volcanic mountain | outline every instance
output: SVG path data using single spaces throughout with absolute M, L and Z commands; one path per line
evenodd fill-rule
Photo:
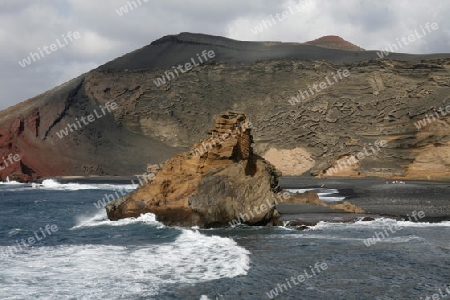
M 248 42 L 201 34 L 182 33 L 163 37 L 142 48 L 120 57 L 47 92 L 0 112 L 0 178 L 31 180 L 39 177 L 70 175 L 121 175 L 142 174 L 148 164 L 161 163 L 204 138 L 206 128 L 223 111 L 243 112 L 254 125 L 255 150 L 285 174 L 365 176 L 445 179 L 449 177 L 450 153 L 449 128 L 445 107 L 450 104 L 450 54 L 418 55 L 391 53 L 381 60 L 375 51 L 353 51 L 324 48 L 309 44 L 270 42 Z M 380 140 L 387 141 L 387 146 L 359 160 L 354 159 L 360 151 L 369 150 Z M 10 154 L 20 154 L 20 162 L 4 164 Z M 348 161 L 354 162 L 341 168 Z M 443 108 L 443 112 L 433 112 Z
M 305 44 L 309 45 L 313 45 L 325 48 L 334 49 L 353 51 L 364 51 L 366 50 L 353 44 L 349 42 L 338 36 L 330 35 L 328 35 L 312 41 L 306 42 Z

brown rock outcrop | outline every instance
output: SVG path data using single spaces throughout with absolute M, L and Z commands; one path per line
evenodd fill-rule
M 136 217 L 143 213 L 151 212 L 156 214 L 159 221 L 169 225 L 211 227 L 228 225 L 231 220 L 239 218 L 241 214 L 267 203 L 268 209 L 256 214 L 248 215 L 248 219 L 243 222 L 247 224 L 267 224 L 272 218 L 274 211 L 274 194 L 280 190 L 278 183 L 278 178 L 281 174 L 269 163 L 257 155 L 253 153 L 252 145 L 251 125 L 242 114 L 229 113 L 216 119 L 215 130 L 211 130 L 211 137 L 202 142 L 197 144 L 189 151 L 177 155 L 164 164 L 158 172 L 152 182 L 138 189 L 125 197 L 107 205 L 108 219 L 115 220 L 130 217 Z
M 142 214 L 150 212 L 155 214 L 158 220 L 168 225 L 183 226 L 217 227 L 235 224 L 232 220 L 237 220 L 241 223 L 252 225 L 265 225 L 273 220 L 276 204 L 286 200 L 297 204 L 305 203 L 324 206 L 328 206 L 320 200 L 315 192 L 308 192 L 304 194 L 297 194 L 292 197 L 281 197 L 281 189 L 278 185 L 278 177 L 282 175 L 275 167 L 261 157 L 253 153 L 251 129 L 252 125 L 243 114 L 234 113 L 230 112 L 217 118 L 210 137 L 194 146 L 191 150 L 177 155 L 161 166 L 152 181 L 122 198 L 110 203 L 106 207 L 109 220 L 116 220 L 129 217 L 137 217 Z M 346 211 L 355 211 L 355 207 L 351 206 L 337 208 Z

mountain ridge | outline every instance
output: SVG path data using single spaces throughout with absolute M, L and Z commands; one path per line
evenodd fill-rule
M 203 34 L 183 33 L 176 35 L 167 35 L 141 48 L 124 55 L 98 67 L 96 70 L 124 70 L 163 69 L 187 62 L 199 52 L 205 50 L 205 46 L 209 46 L 216 54 L 216 61 L 231 64 L 251 64 L 261 60 L 289 58 L 308 60 L 325 60 L 336 63 L 351 63 L 378 58 L 377 51 L 351 51 L 336 49 L 330 49 L 302 43 L 287 43 L 266 41 L 262 42 L 252 41 L 239 41 L 222 37 Z M 425 59 L 448 57 L 448 54 L 438 54 L 418 55 L 395 53 L 390 53 L 389 59 L 408 61 L 418 61 Z M 192 46 L 187 49 L 186 45 Z
M 123 175 L 142 174 L 148 163 L 160 163 L 205 137 L 205 127 L 221 113 L 227 111 L 243 111 L 256 128 L 257 153 L 274 157 L 291 157 L 292 166 L 282 159 L 275 165 L 286 174 L 309 174 L 322 177 L 341 158 L 357 154 L 366 144 L 382 138 L 390 139 L 386 151 L 334 175 L 419 178 L 421 173 L 429 172 L 423 161 L 439 164 L 439 171 L 430 178 L 446 178 L 448 172 L 445 157 L 448 142 L 445 117 L 418 130 L 413 124 L 424 117 L 426 113 L 447 103 L 450 54 L 418 55 L 391 53 L 387 59 L 379 59 L 374 51 L 349 51 L 328 49 L 299 43 L 243 42 L 220 37 L 184 33 L 162 37 L 151 44 L 116 59 L 42 94 L 0 112 L 0 154 L 4 157 L 11 153 L 21 154 L 21 163 L 0 171 L 1 180 L 8 176 L 23 180 L 33 180 L 39 177 L 73 175 Z M 215 58 L 159 86 L 154 85 L 154 80 L 176 65 L 188 62 L 204 50 L 214 50 Z M 117 102 L 119 109 L 61 139 L 55 133 L 108 102 Z M 339 69 L 350 71 L 350 80 L 339 81 L 295 106 L 287 101 L 310 85 L 317 84 Z M 205 40 L 218 42 L 205 45 Z

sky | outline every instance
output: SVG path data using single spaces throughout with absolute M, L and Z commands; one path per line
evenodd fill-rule
M 250 0 L 133 0 L 0 0 L 0 44 L 2 48 L 0 55 L 0 111 L 44 92 L 120 56 L 147 45 L 165 35 L 187 32 L 211 34 L 240 40 L 261 41 L 306 42 L 327 35 L 337 35 L 365 49 L 372 50 L 383 49 L 418 30 L 420 34 L 427 24 L 436 23 L 438 27 L 429 31 L 419 39 L 402 46 L 402 53 L 450 53 L 450 0 Z M 267 28 L 261 26 L 262 32 L 256 29 L 265 19 Z M 31 57 L 30 52 L 36 53 Z

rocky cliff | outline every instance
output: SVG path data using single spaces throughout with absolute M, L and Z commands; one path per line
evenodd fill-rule
M 372 176 L 406 178 L 445 179 L 449 178 L 450 153 L 448 115 L 446 108 L 450 103 L 450 54 L 412 55 L 392 53 L 381 60 L 375 51 L 346 51 L 293 43 L 244 42 L 206 35 L 184 33 L 164 37 L 149 45 L 110 62 L 63 85 L 0 113 L 0 155 L 5 158 L 10 154 L 20 154 L 21 161 L 0 170 L 0 179 L 10 175 L 27 180 L 41 176 L 80 175 L 126 175 L 143 173 L 147 163 L 160 163 L 202 139 L 208 124 L 217 117 L 217 111 L 239 110 L 252 120 L 255 150 L 286 174 L 302 174 L 318 176 Z M 87 124 L 81 123 L 81 119 L 95 112 L 103 116 Z M 100 113 L 107 103 L 117 103 L 117 110 Z M 183 72 L 175 67 L 193 61 L 190 71 Z M 79 121 L 81 126 L 65 135 L 61 132 Z M 214 51 L 214 57 L 200 63 L 201 55 Z M 385 147 L 370 151 L 379 141 L 388 141 Z M 366 152 L 363 159 L 356 159 L 358 152 Z M 348 76 L 341 76 L 345 70 Z
M 167 225 L 184 226 L 215 227 L 235 225 L 241 223 L 251 225 L 265 225 L 276 221 L 276 204 L 283 202 L 312 204 L 322 206 L 328 206 L 320 200 L 315 192 L 292 195 L 288 192 L 282 191 L 278 184 L 278 179 L 281 174 L 275 167 L 261 157 L 253 153 L 251 129 L 252 124 L 247 121 L 244 115 L 230 112 L 217 118 L 209 138 L 193 146 L 189 151 L 176 155 L 163 165 L 151 182 L 122 198 L 112 202 L 106 206 L 108 218 L 114 220 L 130 217 L 137 217 L 142 214 L 150 212 L 155 214 L 158 220 Z M 348 203 L 329 207 L 350 212 L 359 212 L 358 208 Z

